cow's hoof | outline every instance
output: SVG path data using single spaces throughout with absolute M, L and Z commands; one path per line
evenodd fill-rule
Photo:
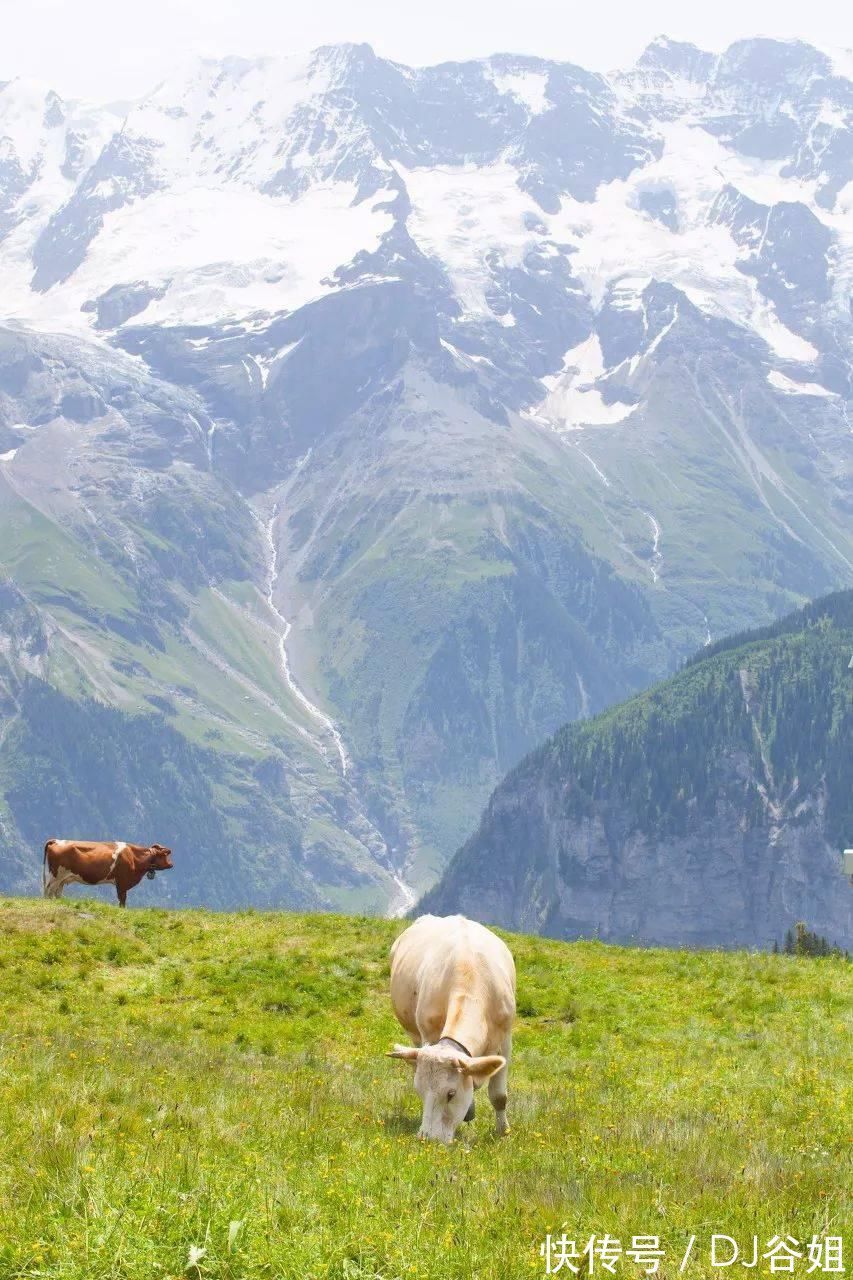
M 473 1099 L 469 1108 L 464 1117 L 464 1122 L 470 1122 L 474 1121 L 475 1117 L 475 1102 Z

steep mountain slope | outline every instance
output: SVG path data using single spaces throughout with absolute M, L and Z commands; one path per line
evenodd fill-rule
M 18 687 L 36 675 L 64 699 L 96 698 L 127 716 L 159 714 L 204 757 L 225 835 L 198 836 L 225 899 L 303 902 L 401 906 L 435 879 L 504 772 L 566 720 L 594 713 L 669 672 L 704 640 L 776 617 L 804 599 L 853 581 L 850 282 L 853 277 L 852 82 L 808 45 L 743 41 L 719 57 L 658 40 L 629 72 L 608 79 L 567 64 L 510 56 L 416 70 L 378 59 L 366 45 L 320 49 L 305 59 L 195 61 L 134 106 L 122 123 L 15 82 L 0 87 L 0 250 L 5 321 L 0 360 L 0 567 L 25 614 L 0 617 L 13 726 L 2 739 L 8 769 L 30 770 Z M 71 805 L 24 819 L 7 794 L 1 806 L 10 854 L 0 861 L 0 884 L 18 886 L 41 826 L 78 828 L 84 812 Z M 100 825 L 170 826 L 175 809 L 153 808 L 140 764 L 118 789 L 137 800 L 97 813 Z M 234 848 L 259 873 L 234 872 Z
M 207 463 L 208 423 L 198 397 L 158 381 L 125 355 L 64 340 L 7 334 L 0 341 L 0 403 L 17 437 L 27 439 L 11 465 L 0 466 L 0 542 L 5 581 L 0 580 L 0 793 L 0 822 L 5 836 L 4 881 L 11 888 L 32 887 L 38 868 L 34 853 L 51 831 L 136 829 L 144 839 L 166 832 L 203 874 L 191 880 L 193 900 L 378 904 L 394 897 L 394 877 L 381 836 L 370 825 L 321 714 L 284 675 L 279 645 L 285 623 L 268 596 L 275 569 L 262 520 Z
M 840 852 L 853 830 L 853 675 L 848 666 L 853 645 L 853 590 L 828 597 L 765 631 L 738 636 L 694 660 L 675 677 L 588 722 L 567 726 L 514 770 L 492 796 L 478 832 L 459 851 L 439 884 L 423 899 L 422 908 L 441 912 L 460 910 L 479 919 L 565 937 L 589 936 L 671 945 L 769 945 L 800 919 L 845 947 L 853 942 L 853 892 L 842 872 Z

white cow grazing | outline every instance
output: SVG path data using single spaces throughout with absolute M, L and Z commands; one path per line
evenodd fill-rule
M 396 1016 L 417 1047 L 396 1046 L 388 1056 L 401 1059 L 414 1066 L 414 1086 L 423 1101 L 423 1116 L 419 1136 L 451 1143 L 461 1122 L 474 1117 L 473 1091 L 488 1080 L 490 1100 L 495 1110 L 496 1132 L 502 1136 L 510 1130 L 506 1119 L 507 1079 L 515 1004 L 515 965 L 510 951 L 498 937 L 483 926 L 462 916 L 438 917 L 425 914 L 396 939 L 391 949 L 391 1000 Z

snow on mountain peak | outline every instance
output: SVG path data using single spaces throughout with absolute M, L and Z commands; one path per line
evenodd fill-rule
M 659 35 L 643 50 L 632 71 L 643 71 L 648 73 L 661 72 L 672 81 L 679 79 L 706 81 L 714 65 L 715 55 L 689 42 L 675 41 L 664 35 Z
M 193 59 L 129 108 L 121 129 L 109 111 L 91 114 L 25 81 L 0 86 L 0 256 L 8 313 L 48 327 L 247 323 L 287 313 L 357 279 L 422 278 L 447 292 L 440 308 L 456 328 L 449 346 L 461 351 L 459 328 L 491 326 L 498 344 L 529 330 L 545 377 L 562 378 L 562 404 L 581 387 L 563 355 L 578 351 L 591 384 L 608 373 L 592 359 L 589 316 L 654 280 L 679 290 L 696 308 L 759 335 L 778 360 L 814 361 L 829 341 L 828 329 L 849 322 L 849 288 L 853 267 L 853 87 L 825 53 L 797 42 L 742 40 L 720 55 L 659 36 L 629 70 L 607 79 L 562 62 L 508 55 L 413 70 L 379 58 L 368 45 L 335 45 L 288 57 Z M 598 414 L 615 421 L 612 400 Z
M 539 115 L 550 106 L 547 92 L 548 86 L 548 76 L 546 72 L 530 70 L 515 70 L 491 75 L 491 79 L 499 93 L 511 95 L 525 106 L 532 115 Z
M 26 176 L 35 178 L 34 171 L 59 138 L 63 149 L 67 133 L 72 132 L 85 144 L 88 140 L 93 144 L 88 156 L 90 164 L 94 158 L 93 147 L 102 144 L 109 127 L 106 110 L 77 102 L 66 103 L 49 86 L 35 79 L 20 77 L 0 84 L 0 156 L 5 163 L 15 163 Z M 0 205 L 9 190 L 0 182 Z

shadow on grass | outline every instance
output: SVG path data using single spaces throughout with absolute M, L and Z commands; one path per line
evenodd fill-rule
M 397 1112 L 383 1116 L 385 1132 L 390 1134 L 405 1135 L 416 1135 L 420 1127 L 420 1117 L 400 1112 Z
M 483 1145 L 496 1145 L 511 1141 L 510 1135 L 504 1138 L 496 1134 L 493 1126 L 483 1127 L 480 1131 L 476 1131 L 473 1125 L 460 1125 L 456 1135 L 458 1145 L 468 1147 Z M 383 1130 L 387 1135 L 402 1136 L 416 1136 L 420 1127 L 420 1117 L 401 1112 L 387 1113 L 383 1116 Z

